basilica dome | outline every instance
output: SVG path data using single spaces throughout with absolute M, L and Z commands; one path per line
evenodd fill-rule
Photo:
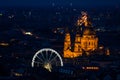
M 86 27 L 85 29 L 84 27 L 83 34 L 84 35 L 95 35 L 96 34 L 92 27 Z

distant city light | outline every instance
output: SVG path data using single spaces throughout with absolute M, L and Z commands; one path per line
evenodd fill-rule
M 22 76 L 22 74 L 18 73 L 14 73 L 14 75 L 20 77 L 18 76 Z
M 9 44 L 4 42 L 2 42 L 1 41 L 0 46 L 9 46 Z
M 73 9 L 73 11 L 77 11 L 77 9 Z
M 11 19 L 14 18 L 14 15 L 10 15 L 10 16 L 7 17 Z
M 103 49 L 105 47 L 103 46 L 99 46 L 99 49 Z
M 0 55 L 0 59 L 2 56 L 3 55 Z
M 52 3 L 53 8 L 55 5 L 55 3 Z
M 70 3 L 70 6 L 73 6 L 73 3 Z
M 32 36 L 33 35 L 32 32 L 27 32 L 23 30 L 22 29 L 22 33 L 25 35 L 28 35 Z
M 3 16 L 2 12 L 1 14 L 0 12 L 0 16 Z
M 17 40 L 13 38 L 13 39 L 10 40 L 11 42 Z
M 82 69 L 87 70 L 99 70 L 99 67 L 93 66 L 88 66 L 86 67 L 82 67 Z
M 26 35 L 32 35 L 30 36 L 34 35 L 30 32 L 25 32 Z

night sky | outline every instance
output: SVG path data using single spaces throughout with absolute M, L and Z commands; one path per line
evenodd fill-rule
M 84 6 L 82 7 L 89 6 L 93 7 L 100 6 L 119 6 L 120 2 L 120 0 L 0 0 L 0 6 L 30 6 L 37 7 L 35 6 L 39 7 L 43 7 L 58 6 Z

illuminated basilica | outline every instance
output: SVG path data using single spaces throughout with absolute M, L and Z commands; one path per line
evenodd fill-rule
M 68 31 L 65 35 L 64 44 L 64 49 L 63 54 L 64 52 L 64 58 L 73 58 L 81 56 L 85 54 L 86 55 L 90 55 L 92 51 L 95 51 L 98 47 L 98 36 L 97 38 L 96 33 L 93 28 L 91 23 L 88 19 L 88 16 L 86 12 L 82 12 L 82 16 L 77 20 L 77 25 L 76 23 L 77 27 L 76 33 L 75 36 L 74 41 L 72 44 L 71 37 L 71 36 L 69 32 Z M 84 27 L 81 26 L 85 25 L 84 26 Z

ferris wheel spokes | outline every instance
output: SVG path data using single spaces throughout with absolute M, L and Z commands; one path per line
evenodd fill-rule
M 43 58 L 41 58 L 37 55 L 36 57 L 43 62 L 45 61 L 41 59 Z
M 40 67 L 41 66 L 46 69 L 50 71 L 51 72 L 52 67 L 55 66 L 63 66 L 63 62 L 61 56 L 58 54 L 60 53 L 58 53 L 54 50 L 49 48 L 45 48 L 40 50 L 33 56 L 32 63 L 32 67 L 36 67 L 34 66 Z
M 51 62 L 57 58 L 57 54 L 55 57 L 54 55 L 54 58 L 49 61 Z
M 50 61 L 51 58 L 53 54 L 53 53 L 52 51 L 48 60 Z

